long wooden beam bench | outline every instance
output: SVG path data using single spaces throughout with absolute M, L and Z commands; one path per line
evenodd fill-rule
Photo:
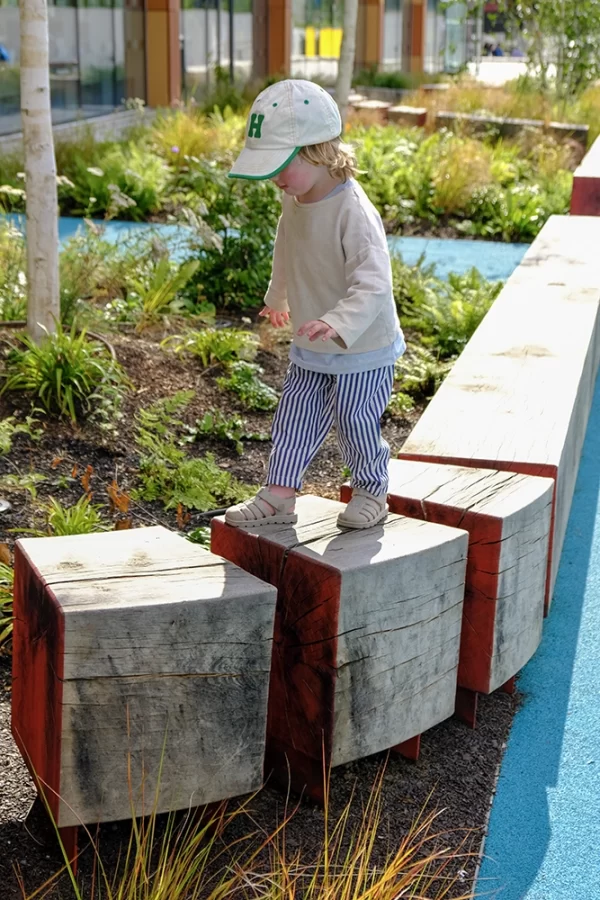
M 572 216 L 600 216 L 600 136 L 593 144 L 574 174 L 570 210 Z
M 276 591 L 244 571 L 160 526 L 101 534 L 20 540 L 15 549 L 12 727 L 14 737 L 73 858 L 76 851 L 77 826 L 203 805 L 257 789 L 262 784 L 267 704 Z
M 232 528 L 219 518 L 212 522 L 212 550 L 278 588 L 267 731 L 266 774 L 300 792 L 305 787 L 316 800 L 323 797 L 323 764 L 336 766 L 401 744 L 400 751 L 415 758 L 420 734 L 454 713 L 468 536 L 465 531 L 392 515 L 384 525 L 360 532 L 340 531 L 335 522 L 343 505 L 334 501 L 304 495 L 297 502 L 297 526 L 268 526 L 251 531 Z
M 541 639 L 543 618 L 552 499 L 554 483 L 552 479 L 490 470 L 393 459 L 389 466 L 389 504 L 391 512 L 466 530 L 469 534 L 469 544 L 458 676 L 457 713 L 471 725 L 475 725 L 478 692 L 489 693 L 499 688 L 510 689 L 518 672 L 533 655 Z M 342 499 L 347 502 L 351 495 L 350 486 L 342 487 Z
M 404 444 L 400 457 L 405 459 L 502 470 L 553 478 L 555 483 L 546 604 L 550 603 L 566 528 L 600 357 L 600 219 L 589 217 L 566 217 L 552 216 L 507 283 Z

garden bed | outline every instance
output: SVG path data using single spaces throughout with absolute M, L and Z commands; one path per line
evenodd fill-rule
M 92 428 L 71 426 L 67 421 L 44 419 L 42 437 L 33 443 L 26 435 L 16 436 L 10 454 L 0 458 L 0 475 L 29 472 L 34 462 L 36 472 L 47 474 L 49 481 L 38 486 L 36 492 L 39 500 L 52 495 L 64 505 L 75 502 L 83 495 L 80 477 L 71 477 L 74 466 L 82 476 L 89 465 L 93 471 L 90 483 L 95 502 L 108 503 L 106 488 L 114 478 L 128 495 L 134 488 L 140 450 L 135 441 L 136 413 L 161 398 L 171 397 L 178 391 L 194 391 L 195 395 L 181 417 L 190 425 L 210 410 L 219 410 L 227 417 L 242 416 L 248 433 L 268 433 L 272 414 L 249 411 L 216 385 L 216 380 L 224 374 L 220 365 L 204 370 L 197 360 L 177 357 L 160 349 L 159 342 L 165 335 L 162 331 L 154 341 L 146 336 L 112 335 L 107 336 L 133 385 L 122 410 L 123 418 L 116 437 L 108 439 Z M 201 456 L 208 452 L 218 453 L 218 465 L 245 483 L 261 483 L 266 473 L 270 446 L 268 441 L 243 441 L 243 455 L 238 454 L 232 441 L 222 441 L 209 437 L 189 445 L 190 456 Z M 308 473 L 305 490 L 338 499 L 343 465 L 334 437 L 330 436 Z M 276 390 L 280 389 L 288 363 L 288 343 L 273 343 L 271 350 L 259 352 L 257 360 L 263 370 L 262 380 Z M 138 501 L 131 508 L 132 526 L 160 523 L 172 529 L 178 529 L 176 510 L 165 511 L 157 502 Z M 2 516 L 3 530 L 33 528 L 33 506 L 26 491 L 10 497 L 14 509 Z M 394 449 L 399 449 L 419 414 L 418 407 L 408 418 L 398 421 L 388 418 L 383 427 L 384 435 Z M 24 417 L 28 403 L 21 410 L 13 404 L 18 395 L 0 397 L 0 419 L 16 414 Z M 187 531 L 206 520 L 204 513 L 191 510 Z
M 226 175 L 244 139 L 245 116 L 228 112 L 207 117 L 192 109 L 158 116 L 152 124 L 138 127 L 120 142 L 99 143 L 84 132 L 78 141 L 56 143 L 60 212 L 65 215 L 189 224 L 192 215 L 205 245 L 211 243 L 210 231 L 242 255 L 245 271 L 259 272 L 260 290 L 264 292 L 263 255 L 269 258 L 279 209 L 278 194 L 271 184 L 232 184 Z M 428 135 L 422 128 L 366 126 L 354 120 L 345 137 L 356 146 L 360 182 L 381 214 L 387 231 L 394 234 L 451 234 L 507 241 L 532 241 L 550 215 L 568 212 L 573 172 L 584 150 L 575 142 L 562 142 L 534 131 L 524 133 L 513 143 L 477 139 L 447 132 Z M 0 157 L 0 202 L 6 211 L 24 211 L 23 164 L 19 157 Z
M 12 451 L 0 459 L 0 475 L 43 474 L 47 479 L 37 485 L 35 502 L 26 490 L 9 493 L 14 508 L 1 516 L 4 535 L 10 529 L 9 544 L 28 529 L 40 527 L 39 506 L 52 496 L 65 506 L 74 503 L 90 490 L 106 522 L 127 519 L 133 527 L 158 523 L 188 533 L 207 520 L 198 510 L 164 509 L 160 502 L 140 500 L 109 509 L 108 489 L 116 481 L 121 496 L 130 496 L 137 483 L 140 449 L 136 441 L 136 415 L 156 401 L 187 389 L 196 393 L 180 418 L 190 425 L 210 409 L 219 409 L 227 416 L 244 415 L 248 431 L 267 432 L 271 414 L 246 410 L 219 387 L 220 366 L 203 368 L 196 359 L 166 354 L 157 344 L 166 333 L 162 330 L 141 336 L 117 334 L 108 337 L 132 384 L 123 409 L 124 415 L 117 434 L 108 438 L 88 425 L 75 427 L 62 420 L 41 419 L 42 433 L 35 440 L 26 434 L 14 435 Z M 379 856 L 405 834 L 423 806 L 443 809 L 438 822 L 446 847 L 478 850 L 486 819 L 495 776 L 516 703 L 516 699 L 500 694 L 482 700 L 478 729 L 473 732 L 453 718 L 424 735 L 421 759 L 415 764 L 394 756 L 389 762 L 384 783 Z M 32 832 L 24 821 L 35 791 L 9 732 L 9 656 L 0 657 L 0 752 L 3 766 L 0 805 L 0 880 L 6 900 L 21 897 L 13 867 L 18 866 L 30 892 L 58 869 L 62 861 L 49 833 L 34 823 Z M 232 443 L 212 438 L 188 445 L 192 457 L 215 451 L 219 467 L 246 482 L 260 482 L 265 475 L 270 443 L 245 441 L 241 457 Z M 334 770 L 331 789 L 331 815 L 339 814 L 356 785 L 357 795 L 353 816 L 359 819 L 360 799 L 365 799 L 385 756 L 380 755 Z M 343 476 L 342 462 L 334 440 L 331 436 L 308 473 L 306 490 L 336 499 Z M 310 855 L 318 843 L 323 814 L 309 805 L 302 805 L 288 827 L 288 846 Z M 288 343 L 265 333 L 258 359 L 266 383 L 279 390 L 287 364 Z M 284 797 L 267 786 L 251 803 L 255 823 L 270 832 L 284 811 Z M 129 825 L 125 823 L 100 828 L 102 859 L 111 872 L 115 867 L 119 849 L 129 836 Z M 382 433 L 397 452 L 422 409 L 422 402 L 405 419 L 386 418 Z M 474 873 L 476 858 L 458 858 L 447 874 L 463 873 L 448 897 L 465 891 Z M 12 393 L 0 397 L 0 418 L 16 415 L 21 422 L 30 407 Z M 64 876 L 50 897 L 72 900 L 72 890 Z M 81 863 L 82 878 L 89 888 L 93 854 L 88 850 Z M 252 828 L 249 820 L 240 819 L 234 826 L 234 836 Z

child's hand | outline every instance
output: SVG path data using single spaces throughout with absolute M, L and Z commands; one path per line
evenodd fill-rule
M 302 325 L 298 331 L 298 336 L 302 336 L 306 335 L 312 343 L 321 336 L 323 341 L 325 341 L 339 337 L 338 333 L 332 328 L 324 322 L 320 320 L 312 320 Z
M 260 311 L 259 316 L 268 317 L 272 326 L 276 328 L 284 326 L 289 320 L 289 313 L 286 311 L 277 311 L 266 306 Z

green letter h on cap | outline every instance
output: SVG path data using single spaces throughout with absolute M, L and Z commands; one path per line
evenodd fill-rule
M 262 123 L 265 117 L 264 114 L 260 114 L 252 113 L 250 123 L 248 135 L 250 138 L 254 137 L 260 139 L 261 137 L 261 131 Z

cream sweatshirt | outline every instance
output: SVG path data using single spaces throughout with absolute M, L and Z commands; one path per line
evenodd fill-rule
M 347 188 L 312 204 L 303 204 L 285 194 L 275 242 L 271 283 L 265 296 L 265 304 L 272 309 L 290 312 L 294 332 L 307 321 L 319 319 L 334 328 L 341 338 L 334 341 L 314 341 L 294 334 L 294 342 L 298 347 L 315 352 L 330 353 L 362 353 L 389 347 L 401 332 L 393 296 L 391 268 L 386 236 L 380 216 L 360 185 L 354 181 Z

